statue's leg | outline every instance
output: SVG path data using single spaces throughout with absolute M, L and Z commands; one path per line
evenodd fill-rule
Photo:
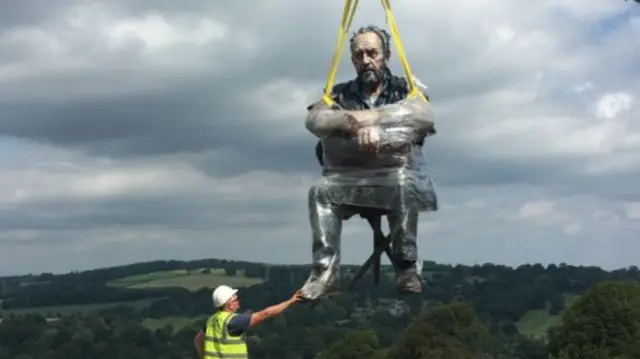
M 421 266 L 418 262 L 417 237 L 418 223 L 418 211 L 410 208 L 405 208 L 391 213 L 387 215 L 392 243 L 392 251 L 396 268 L 396 277 L 398 289 L 404 292 L 422 292 L 421 275 Z
M 308 198 L 310 223 L 312 234 L 312 269 L 309 277 L 302 288 L 302 292 L 307 299 L 315 299 L 336 289 L 340 282 L 340 243 L 342 227 L 341 207 L 332 203 L 325 187 L 317 185 L 310 189 Z

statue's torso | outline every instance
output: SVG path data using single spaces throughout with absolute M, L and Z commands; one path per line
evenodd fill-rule
M 384 146 L 374 154 L 362 151 L 355 138 L 345 134 L 337 133 L 318 142 L 316 149 L 317 158 L 323 166 L 323 177 L 318 187 L 329 202 L 359 206 L 397 210 L 403 210 L 410 207 L 421 211 L 437 209 L 437 200 L 431 179 L 426 172 L 426 162 L 422 152 L 423 138 L 416 141 L 393 141 L 394 146 Z M 333 90 L 333 100 L 342 108 L 348 110 L 363 110 L 397 103 L 405 99 L 408 93 L 408 87 L 405 79 L 392 76 L 374 103 L 370 103 L 361 97 L 354 80 L 336 85 Z M 410 138 L 415 136 L 398 136 L 392 131 L 414 131 L 398 125 L 385 128 L 382 135 Z
M 411 156 L 415 151 L 415 146 L 421 146 L 423 143 L 400 143 L 396 140 L 393 146 L 384 146 L 374 153 L 365 152 L 361 150 L 356 138 L 343 134 L 337 133 L 318 144 L 318 154 L 324 165 L 325 170 L 329 172 L 357 171 L 362 170 L 408 167 L 412 167 Z M 354 80 L 336 85 L 333 90 L 333 100 L 342 108 L 348 110 L 362 110 L 396 103 L 405 99 L 408 93 L 407 83 L 402 77 L 390 76 L 379 96 L 374 101 L 370 101 L 361 95 Z M 379 135 L 383 137 L 397 137 L 397 131 L 406 131 L 406 128 L 395 127 L 387 127 Z

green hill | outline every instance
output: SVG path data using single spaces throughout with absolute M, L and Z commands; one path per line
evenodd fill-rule
M 227 275 L 224 270 L 203 268 L 197 271 L 181 270 L 162 271 L 125 277 L 108 282 L 108 285 L 136 289 L 161 288 L 179 287 L 192 291 L 197 291 L 203 288 L 211 289 L 221 284 L 231 285 L 237 287 L 244 287 L 258 284 L 264 281 L 259 278 L 250 278 L 244 277 L 241 273 L 231 276 Z

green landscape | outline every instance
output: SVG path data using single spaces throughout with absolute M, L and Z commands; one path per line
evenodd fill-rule
M 134 289 L 160 288 L 175 287 L 184 288 L 191 291 L 196 291 L 205 288 L 213 288 L 221 284 L 225 284 L 240 287 L 244 287 L 261 283 L 264 280 L 260 278 L 246 278 L 243 273 L 238 273 L 229 277 L 222 269 L 201 268 L 194 272 L 185 269 L 179 270 L 163 271 L 130 276 L 117 279 L 108 283 L 107 285 L 123 287 Z
M 114 308 L 120 306 L 126 306 L 136 310 L 140 310 L 149 306 L 157 299 L 142 299 L 144 300 L 125 301 L 121 302 L 88 304 L 70 305 L 55 306 L 33 307 L 6 309 L 0 309 L 0 314 L 4 317 L 12 314 L 15 315 L 38 314 L 49 318 L 67 315 L 95 312 L 103 309 Z
M 374 285 L 372 275 L 365 276 L 353 292 L 312 303 L 302 303 L 276 318 L 253 330 L 248 339 L 252 358 L 319 359 L 398 358 L 603 359 L 637 359 L 640 330 L 640 295 L 636 286 L 640 273 L 636 266 L 608 272 L 596 267 L 580 267 L 565 265 L 525 265 L 515 268 L 492 264 L 469 266 L 424 262 L 425 288 L 423 295 L 399 296 L 395 291 L 391 269 L 386 266 L 379 285 Z M 96 358 L 197 358 L 192 339 L 212 312 L 211 290 L 221 283 L 239 287 L 243 311 L 257 311 L 286 299 L 302 284 L 309 270 L 308 266 L 283 266 L 215 259 L 193 261 L 158 261 L 58 275 L 44 274 L 1 278 L 0 358 L 74 358 L 82 356 Z M 577 316 L 600 315 L 608 315 L 588 320 L 591 330 L 600 330 L 592 324 L 601 320 L 603 328 L 609 328 L 611 319 L 626 327 L 625 338 L 601 338 L 597 347 L 583 336 L 570 342 L 569 326 L 581 325 L 586 319 Z M 349 280 L 356 268 L 343 266 L 344 281 Z M 591 313 L 587 310 L 594 297 L 601 296 Z M 571 310 L 582 307 L 579 313 Z M 594 331 L 594 338 L 602 335 Z

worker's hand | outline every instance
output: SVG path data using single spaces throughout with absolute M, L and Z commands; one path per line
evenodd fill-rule
M 376 152 L 378 148 L 378 144 L 380 140 L 380 133 L 378 127 L 366 127 L 358 130 L 357 135 L 357 139 L 361 150 L 367 152 Z
M 302 301 L 306 300 L 301 290 L 299 290 L 294 293 L 294 294 L 290 299 L 291 304 L 295 304 Z

